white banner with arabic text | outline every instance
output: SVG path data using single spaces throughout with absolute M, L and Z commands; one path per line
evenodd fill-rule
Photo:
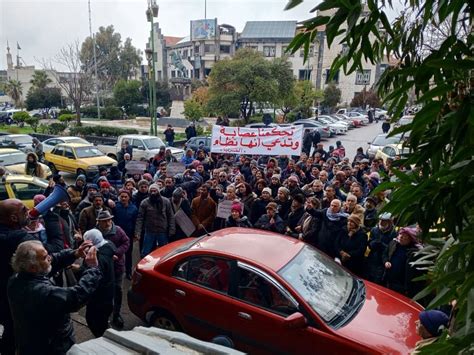
M 256 155 L 294 155 L 301 156 L 303 132 L 303 125 L 296 126 L 260 128 L 232 127 L 220 126 L 214 125 L 212 131 L 211 152 L 218 153 Z

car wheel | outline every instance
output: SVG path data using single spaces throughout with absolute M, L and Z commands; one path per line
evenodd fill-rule
M 49 163 L 48 165 L 50 169 L 52 174 L 54 175 L 58 174 L 59 171 L 58 171 L 53 163 Z
M 77 176 L 82 175 L 86 176 L 86 172 L 82 169 L 78 169 L 77 172 Z
M 156 327 L 167 330 L 174 331 L 180 331 L 181 329 L 180 325 L 179 324 L 173 316 L 169 313 L 165 311 L 156 311 L 153 315 L 150 321 L 150 325 Z

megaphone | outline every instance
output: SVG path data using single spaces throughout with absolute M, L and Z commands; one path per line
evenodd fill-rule
M 32 209 L 29 212 L 29 217 L 32 219 L 38 218 L 41 215 L 46 212 L 52 207 L 61 202 L 65 201 L 69 201 L 69 195 L 64 187 L 59 185 L 55 185 L 52 193 L 44 200 Z

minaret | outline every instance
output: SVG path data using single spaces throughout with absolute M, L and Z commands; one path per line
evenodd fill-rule
M 8 42 L 7 43 L 7 53 L 6 58 L 7 56 L 7 68 L 10 70 L 14 69 L 14 67 L 11 53 L 10 52 L 10 48 Z

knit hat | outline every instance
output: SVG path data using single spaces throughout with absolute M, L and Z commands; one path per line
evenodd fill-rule
M 417 237 L 418 232 L 416 228 L 408 227 L 403 227 L 399 230 L 398 234 L 404 234 L 410 237 L 414 242 L 418 242 Z
M 130 190 L 123 188 L 125 189 L 121 189 L 119 192 L 119 195 L 123 193 L 129 194 L 127 195 L 131 198 L 132 198 L 132 194 L 131 194 Z
M 183 197 L 184 190 L 180 187 L 179 187 L 175 189 L 172 194 L 172 197 L 177 198 Z
M 109 182 L 107 181 L 103 181 L 101 182 L 100 183 L 100 188 L 110 188 L 111 186 Z
M 288 179 L 288 181 L 293 181 L 297 183 L 299 183 L 299 180 L 297 176 L 293 175 L 291 175 Z
M 272 195 L 272 190 L 270 188 L 266 187 L 262 190 L 262 194 L 264 192 L 270 193 L 268 194 Z
M 94 228 L 84 233 L 83 237 L 84 241 L 88 241 L 88 240 L 92 241 L 92 245 L 96 247 L 97 248 L 99 248 L 107 243 L 106 239 L 105 241 L 102 234 L 100 230 Z
M 419 317 L 421 323 L 429 333 L 433 336 L 438 336 L 441 334 L 443 327 L 447 327 L 449 322 L 449 318 L 444 312 L 437 310 L 427 310 L 420 312 Z
M 77 176 L 76 181 L 76 182 L 80 180 L 84 182 L 85 184 L 86 182 L 86 176 L 82 174 L 81 174 Z
M 37 194 L 39 195 L 35 195 L 33 199 L 34 205 L 35 206 L 39 205 L 38 204 L 46 199 L 46 196 L 45 196 L 41 194 Z
M 87 187 L 87 191 L 93 189 L 95 189 L 97 191 L 99 190 L 98 186 L 95 184 L 88 184 Z
M 144 185 L 147 185 L 148 187 L 149 183 L 147 180 L 143 179 L 138 182 L 138 186 L 139 188 Z
M 150 173 L 146 173 L 144 174 L 143 175 L 143 179 L 147 180 L 148 181 L 152 181 L 153 179 L 152 175 Z
M 280 175 L 278 174 L 273 174 L 271 178 L 272 179 L 276 179 L 280 180 Z
M 290 192 L 286 187 L 281 187 L 277 190 L 283 192 L 286 196 L 287 197 L 289 196 Z
M 194 160 L 191 164 L 192 168 L 196 169 L 200 164 L 201 166 L 201 162 L 198 160 Z
M 149 186 L 149 191 L 153 190 L 151 189 L 156 189 L 158 192 L 160 189 L 160 188 L 158 184 L 154 183 Z
M 238 202 L 234 202 L 231 207 L 231 211 L 235 211 L 239 212 L 240 215 L 242 212 L 242 205 Z
M 386 220 L 384 221 L 392 220 L 392 214 L 388 212 L 384 212 L 386 213 L 382 213 L 379 217 L 379 220 Z
M 266 209 L 273 209 L 275 211 L 279 210 L 278 209 L 278 205 L 274 202 L 271 202 L 267 204 Z
M 351 214 L 348 218 L 349 221 L 351 221 L 359 227 L 361 226 L 362 222 L 361 218 L 359 216 L 355 214 Z

